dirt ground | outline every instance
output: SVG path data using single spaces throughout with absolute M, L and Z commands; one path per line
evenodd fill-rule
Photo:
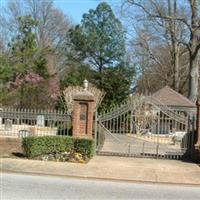
M 7 157 L 17 157 L 19 156 L 15 156 L 21 154 L 22 152 L 21 144 L 21 140 L 17 138 L 0 137 L 0 155 L 1 159 L 3 156 L 4 158 Z

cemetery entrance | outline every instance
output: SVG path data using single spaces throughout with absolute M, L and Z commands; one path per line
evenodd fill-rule
M 97 154 L 100 155 L 114 155 L 123 156 L 144 157 L 163 158 L 174 159 L 191 158 L 194 140 L 195 116 L 194 112 L 189 112 L 173 109 L 168 106 L 164 105 L 153 97 L 146 97 L 137 95 L 129 98 L 126 103 L 123 104 L 118 107 L 114 108 L 107 112 L 102 113 L 97 117 L 96 126 L 96 132 Z

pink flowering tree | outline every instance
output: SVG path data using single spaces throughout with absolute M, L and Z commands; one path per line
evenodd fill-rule
M 14 90 L 18 92 L 18 98 L 16 98 L 17 106 L 17 107 L 36 108 L 54 108 L 57 103 L 58 100 L 60 95 L 60 84 L 59 77 L 56 75 L 51 76 L 48 80 L 44 79 L 43 77 L 38 74 L 31 72 L 21 77 L 17 77 L 14 83 Z

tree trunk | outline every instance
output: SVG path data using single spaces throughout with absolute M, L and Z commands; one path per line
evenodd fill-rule
M 191 101 L 196 102 L 198 97 L 198 88 L 199 82 L 198 84 L 199 80 L 198 81 L 199 77 L 199 71 L 198 60 L 198 56 L 195 56 L 195 57 L 191 54 L 190 58 L 189 71 L 189 92 L 188 96 Z
M 200 33 L 199 26 L 198 9 L 197 0 L 189 0 L 192 13 L 191 18 L 191 33 L 189 45 L 190 56 L 189 71 L 189 89 L 188 96 L 191 101 L 196 102 L 198 97 L 198 88 L 199 82 L 198 84 L 199 74 L 198 57 L 200 42 Z
M 179 54 L 180 50 L 179 45 L 176 39 L 176 34 L 180 34 L 178 32 L 177 24 L 176 21 L 171 19 L 169 22 L 171 43 L 172 47 L 172 53 L 171 51 L 172 57 L 172 62 L 174 75 L 173 73 L 173 87 L 178 93 L 179 89 L 179 85 L 180 81 L 179 74 Z M 176 18 L 177 10 L 177 4 L 176 0 L 173 0 L 173 6 L 172 4 L 171 6 L 172 2 L 171 0 L 168 0 L 168 15 L 172 17 Z
M 180 80 L 179 67 L 179 47 L 177 43 L 177 41 L 174 48 L 174 89 L 177 91 L 179 91 Z

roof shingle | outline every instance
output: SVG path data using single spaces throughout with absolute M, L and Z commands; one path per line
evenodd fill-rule
M 184 96 L 179 93 L 175 91 L 171 88 L 169 86 L 165 86 L 165 87 L 159 90 L 152 95 L 152 97 L 159 101 L 163 104 L 169 106 L 186 107 L 196 107 L 196 105 L 191 101 Z

